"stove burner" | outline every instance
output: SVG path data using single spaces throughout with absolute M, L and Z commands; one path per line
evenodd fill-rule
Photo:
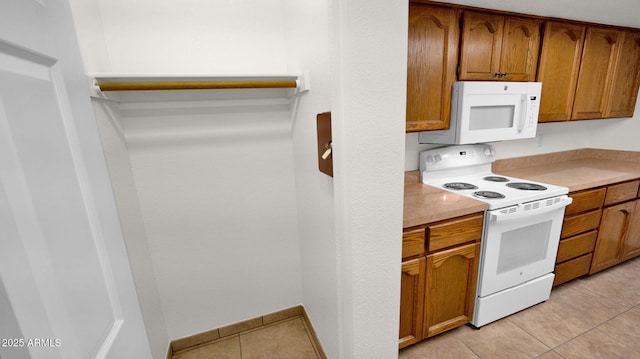
M 501 199 L 506 197 L 502 194 L 497 192 L 491 191 L 477 191 L 472 194 L 476 197 L 488 199 Z
M 454 190 L 462 190 L 477 189 L 478 187 L 472 184 L 461 182 L 453 182 L 451 183 L 445 183 L 443 187 Z
M 513 182 L 515 183 L 511 183 L 507 184 L 508 187 L 521 190 L 526 190 L 543 191 L 548 189 L 544 186 L 536 184 L 523 182 Z
M 510 180 L 505 177 L 499 176 L 488 176 L 483 178 L 484 180 L 492 182 L 507 182 Z

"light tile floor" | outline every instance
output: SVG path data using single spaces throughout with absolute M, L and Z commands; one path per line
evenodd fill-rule
M 578 279 L 555 288 L 551 294 L 551 298 L 545 302 L 478 329 L 468 326 L 464 326 L 401 350 L 399 354 L 400 359 L 434 358 L 441 359 L 498 359 L 502 358 L 511 359 L 532 358 L 551 359 L 574 358 L 585 359 L 596 358 L 611 359 L 615 358 L 640 359 L 640 257 L 592 276 Z M 257 359 L 321 359 L 302 317 L 296 317 L 260 328 L 221 339 L 206 345 L 173 354 L 173 359 Z
M 173 354 L 173 359 L 277 359 L 320 359 L 321 357 L 311 338 L 310 332 L 301 316 L 274 323 L 257 329 L 226 337 L 208 344 L 181 351 Z
M 399 359 L 434 358 L 442 359 L 535 358 L 550 359 L 573 358 L 587 359 L 594 358 L 610 359 L 615 358 L 640 359 L 640 257 L 594 275 L 572 281 L 553 289 L 549 300 L 478 329 L 468 326 L 464 326 L 401 350 Z

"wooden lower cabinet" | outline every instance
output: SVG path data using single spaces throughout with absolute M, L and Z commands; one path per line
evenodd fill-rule
M 631 222 L 626 239 L 625 238 L 623 249 L 623 255 L 622 259 L 623 261 L 640 256 L 640 202 L 636 200 L 636 209 L 632 217 Z
M 605 200 L 606 188 L 599 188 L 590 190 L 575 192 L 569 194 L 573 201 L 566 209 L 556 260 L 554 286 L 556 286 L 589 273 L 593 251 L 598 234 L 598 228 L 602 214 L 601 208 Z
M 480 242 L 470 244 L 427 255 L 426 274 L 427 287 L 425 301 L 426 307 L 424 313 L 424 337 L 427 338 L 457 327 L 469 322 L 472 318 L 474 306 L 479 258 L 480 254 Z
M 555 270 L 554 286 L 561 284 L 589 273 L 590 266 L 592 258 L 592 252 L 584 255 L 564 262 L 556 265 Z
M 593 274 L 632 258 L 640 256 L 640 201 L 639 196 L 640 180 L 632 180 L 594 189 L 571 193 L 574 202 L 566 208 L 560 243 L 556 260 L 554 287 L 555 286 L 586 274 Z
M 400 316 L 400 334 L 399 347 L 402 348 L 422 340 L 425 284 L 426 270 L 426 258 L 422 257 L 417 259 L 409 260 L 402 263 L 401 288 L 400 305 L 401 309 Z
M 636 201 L 631 201 L 609 207 L 604 209 L 599 232 L 590 271 L 589 273 L 592 274 L 622 262 L 625 246 L 625 240 L 628 236 L 629 231 L 632 221 L 635 216 Z
M 403 234 L 403 259 L 401 275 L 399 348 L 403 348 L 427 338 L 468 323 L 472 318 L 474 306 L 480 251 L 480 241 L 482 234 L 483 213 L 456 218 L 406 229 Z M 420 253 L 417 243 L 423 243 Z

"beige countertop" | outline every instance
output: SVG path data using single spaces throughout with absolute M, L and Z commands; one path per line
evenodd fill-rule
M 516 177 L 568 187 L 570 192 L 582 190 L 640 178 L 640 152 L 606 150 L 596 149 L 581 149 L 569 151 L 501 160 L 495 162 L 492 171 L 498 174 Z
M 461 216 L 478 212 L 482 212 L 486 210 L 488 206 L 484 202 L 472 199 L 444 190 L 434 187 L 422 184 L 420 180 L 419 171 L 411 171 L 405 173 L 404 209 L 403 222 L 403 228 L 407 228 L 438 221 Z
M 582 190 L 640 178 L 640 152 L 593 149 L 580 149 L 561 152 L 499 160 L 494 163 L 492 171 L 499 174 L 568 187 L 570 192 Z M 446 219 L 483 211 L 487 208 L 486 203 L 458 195 L 444 190 L 422 184 L 419 177 L 419 171 L 410 171 L 405 173 L 404 217 L 403 226 L 407 228 Z

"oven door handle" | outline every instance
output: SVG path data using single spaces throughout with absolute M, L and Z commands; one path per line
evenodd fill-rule
M 573 202 L 573 198 L 566 196 L 562 196 L 559 201 L 547 206 L 542 206 L 536 209 L 525 210 L 524 207 L 531 204 L 532 208 L 535 202 L 522 204 L 517 204 L 518 209 L 511 214 L 508 210 L 499 210 L 491 211 L 490 217 L 491 221 L 500 222 L 511 220 L 515 220 L 527 217 L 543 214 L 554 211 L 567 206 Z M 549 199 L 544 199 L 536 202 L 544 202 Z

